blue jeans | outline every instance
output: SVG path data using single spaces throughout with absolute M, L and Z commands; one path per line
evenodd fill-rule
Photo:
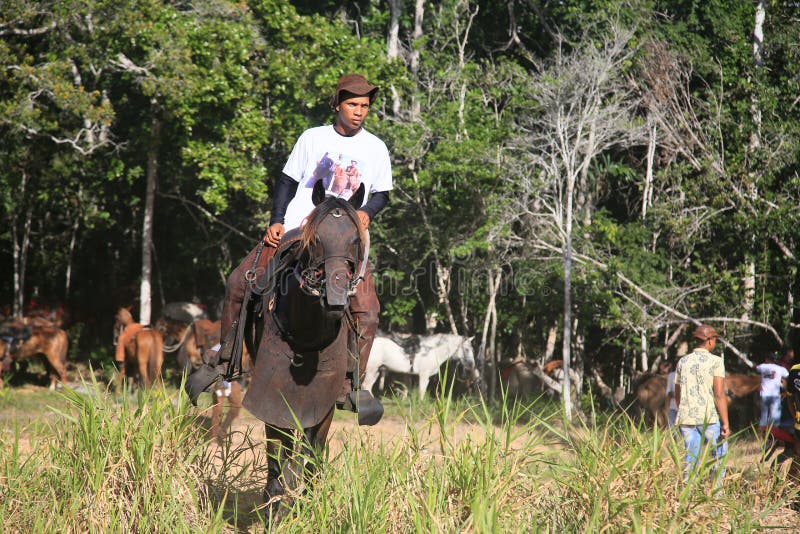
M 781 414 L 781 400 L 779 396 L 767 396 L 761 398 L 761 414 L 759 426 L 763 427 L 770 426 L 777 426 L 780 424 Z
M 728 446 L 727 441 L 720 441 L 720 422 L 701 425 L 679 425 L 686 449 L 686 462 L 684 476 L 684 481 L 688 480 L 688 475 L 696 466 L 698 460 L 701 456 L 701 447 L 704 442 L 712 445 L 712 455 L 716 460 L 715 471 L 718 471 L 717 476 L 718 481 L 723 480 L 725 473 L 725 467 L 720 465 L 721 460 L 727 452 Z

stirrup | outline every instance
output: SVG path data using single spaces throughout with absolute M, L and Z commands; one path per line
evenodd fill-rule
M 358 422 L 359 426 L 372 426 L 379 422 L 383 416 L 384 410 L 382 403 L 377 399 L 368 391 L 364 389 L 359 389 L 348 393 L 342 400 L 337 400 L 336 407 L 340 409 L 354 412 L 358 414 Z
M 214 385 L 221 379 L 224 374 L 226 369 L 224 365 L 218 365 L 213 367 L 207 364 L 204 364 L 187 376 L 184 387 L 193 405 L 197 406 L 197 401 L 201 393 L 211 390 Z

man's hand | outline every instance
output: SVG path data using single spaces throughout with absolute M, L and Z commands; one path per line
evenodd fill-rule
M 730 432 L 730 427 L 726 424 L 722 424 L 724 425 L 721 425 L 720 433 L 720 437 L 723 439 L 727 439 L 730 435 L 731 431 Z
M 368 227 L 370 223 L 370 219 L 368 214 L 365 212 L 361 210 L 357 210 L 356 212 L 363 227 L 366 228 Z
M 273 223 L 268 229 L 262 241 L 267 245 L 273 247 L 277 247 L 279 243 L 285 232 L 284 225 L 281 223 Z

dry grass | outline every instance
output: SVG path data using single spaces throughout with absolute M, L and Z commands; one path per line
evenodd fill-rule
M 358 427 L 350 414 L 338 413 L 319 475 L 298 493 L 292 512 L 277 527 L 265 521 L 261 493 L 267 478 L 263 425 L 247 414 L 236 421 L 233 433 L 222 449 L 205 440 L 196 413 L 174 394 L 157 393 L 131 402 L 102 396 L 47 397 L 46 404 L 59 406 L 39 421 L 30 410 L 37 405 L 31 400 L 16 416 L 22 427 L 7 416 L 1 422 L 0 528 L 3 532 L 55 530 L 69 532 L 103 531 L 204 532 L 334 532 L 710 532 L 791 531 L 800 521 L 797 511 L 797 484 L 788 471 L 791 465 L 763 463 L 757 443 L 743 436 L 732 443 L 725 486 L 715 492 L 709 481 L 710 462 L 687 485 L 681 481 L 681 446 L 668 434 L 643 430 L 623 416 L 613 415 L 596 425 L 567 425 L 534 407 L 495 409 L 444 400 L 421 405 L 391 407 L 389 416 L 376 427 Z

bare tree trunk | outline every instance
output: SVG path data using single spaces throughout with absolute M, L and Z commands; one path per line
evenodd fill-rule
M 64 296 L 65 300 L 69 298 L 71 287 L 72 264 L 77 240 L 77 236 L 80 225 L 80 216 L 76 214 L 72 227 L 69 247 L 65 277 L 65 291 Z
M 444 307 L 447 314 L 450 330 L 452 334 L 458 334 L 455 317 L 450 303 L 449 296 L 451 285 L 452 268 L 443 264 L 440 260 L 438 253 L 434 253 L 434 258 L 437 277 L 437 296 L 439 301 Z
M 486 377 L 486 365 L 487 345 L 489 338 L 493 314 L 496 314 L 496 298 L 500 283 L 500 278 L 502 273 L 499 270 L 496 277 L 497 283 L 489 278 L 489 296 L 482 330 L 480 347 L 478 353 L 478 359 L 477 363 L 482 377 Z M 493 372 L 489 378 L 488 386 L 490 399 L 494 394 L 495 385 Z M 495 363 L 495 371 L 496 369 L 496 361 Z
M 15 317 L 22 318 L 24 311 L 25 283 L 26 279 L 27 261 L 30 244 L 30 238 L 32 222 L 32 205 L 26 211 L 22 235 L 19 237 L 16 222 L 16 217 L 14 217 L 12 225 L 12 235 L 14 251 L 14 300 L 12 308 L 12 312 Z M 23 182 L 26 180 L 23 175 Z
M 583 156 L 583 162 L 580 169 L 580 187 L 577 188 L 576 195 L 577 195 L 576 210 L 582 214 L 582 221 L 585 226 L 591 225 L 593 213 L 592 206 L 594 194 L 589 184 L 589 176 L 588 169 L 596 150 L 595 144 L 596 134 L 596 124 L 593 120 L 590 125 L 588 138 Z
M 645 373 L 649 368 L 648 356 L 648 352 L 647 331 L 643 327 L 640 331 L 640 369 Z
M 399 44 L 399 21 L 402 9 L 403 0 L 389 0 L 390 20 L 387 35 L 387 59 L 391 61 L 398 58 L 400 49 Z
M 584 377 L 585 338 L 579 328 L 579 321 L 576 316 L 573 321 L 572 333 L 574 333 L 573 337 L 572 352 L 572 368 L 570 374 L 573 380 L 575 386 L 575 390 L 572 394 L 581 393 Z
M 552 359 L 554 353 L 558 330 L 558 321 L 554 321 L 554 324 L 548 328 L 548 333 L 546 343 L 544 358 L 542 363 L 549 361 Z
M 22 313 L 24 286 L 24 275 L 21 271 L 22 244 L 20 241 L 19 231 L 17 226 L 18 222 L 17 210 L 11 210 L 12 255 L 14 272 L 13 277 L 14 296 L 12 304 L 12 314 L 16 317 L 21 317 Z M 21 202 L 24 199 L 27 182 L 27 174 L 24 168 L 21 172 L 21 180 L 19 198 Z
M 743 307 L 743 312 L 741 316 L 741 320 L 749 321 L 752 317 L 754 311 L 755 301 L 755 284 L 756 272 L 755 263 L 752 259 L 747 262 L 745 274 L 743 281 L 743 289 L 744 293 L 742 305 Z M 751 237 L 751 243 L 753 240 L 751 235 Z
M 415 5 L 414 28 L 412 36 L 412 45 L 409 60 L 412 79 L 418 80 L 419 62 L 420 53 L 416 45 L 418 41 L 423 35 L 423 21 L 425 0 L 416 0 Z M 417 120 L 421 112 L 421 106 L 419 97 L 415 93 L 412 97 L 411 110 L 411 121 Z
M 650 131 L 647 154 L 647 165 L 642 198 L 642 219 L 646 219 L 647 210 L 650 205 L 652 205 L 652 196 L 655 152 L 657 143 L 656 142 L 657 127 L 653 121 Z
M 569 377 L 570 371 L 571 345 L 571 326 L 572 321 L 571 312 L 571 286 L 572 264 L 572 236 L 573 199 L 575 180 L 574 174 L 566 178 L 566 200 L 563 254 L 564 268 L 564 298 L 563 317 L 564 323 L 563 328 L 562 351 L 563 369 L 566 377 Z M 572 421 L 571 379 L 566 378 L 563 383 L 562 398 L 567 421 Z
M 402 8 L 403 0 L 389 0 L 390 20 L 387 36 L 387 58 L 390 63 L 400 57 L 399 35 L 400 19 Z M 401 109 L 399 96 L 395 87 L 391 85 L 390 90 L 392 97 L 392 110 L 395 117 L 399 115 Z
M 157 181 L 159 140 L 162 122 L 160 117 L 154 117 L 152 123 L 151 139 L 147 155 L 147 166 L 146 170 L 147 178 L 145 209 L 143 220 L 142 247 L 142 276 L 140 288 L 140 303 L 139 322 L 147 326 L 151 321 L 152 265 L 153 235 L 154 207 L 154 200 Z
M 497 312 L 496 299 L 501 279 L 502 273 L 499 268 L 492 289 L 492 294 L 494 297 L 491 310 L 490 339 L 489 345 L 492 364 L 492 371 L 489 377 L 489 398 L 494 398 L 497 384 L 497 371 L 499 367 L 499 358 L 497 352 Z
M 458 42 L 458 68 L 459 76 L 463 73 L 465 62 L 465 51 L 471 29 L 474 19 L 477 15 L 480 7 L 476 4 L 474 12 L 470 11 L 469 1 L 463 1 L 463 5 L 469 15 L 466 27 L 463 33 L 463 37 L 457 34 L 456 38 Z M 460 140 L 462 133 L 466 138 L 467 134 L 464 115 L 465 105 L 465 100 L 467 89 L 467 85 L 466 80 L 462 80 L 458 98 L 459 103 L 458 110 L 459 123 L 460 127 L 456 135 L 456 141 Z
M 750 176 L 748 193 L 752 200 L 756 200 L 758 193 L 757 185 L 758 179 L 755 159 L 757 151 L 761 146 L 761 111 L 756 92 L 754 88 L 751 96 L 751 116 L 754 126 L 750 136 L 749 148 L 750 156 Z M 765 17 L 765 0 L 758 0 L 756 5 L 753 36 L 753 55 L 756 80 L 751 84 L 755 89 L 758 85 L 760 72 L 763 67 L 763 45 L 764 37 L 763 28 Z M 751 320 L 755 305 L 755 284 L 756 272 L 755 261 L 751 258 L 746 267 L 746 272 L 743 282 L 744 293 L 743 300 L 743 313 L 741 319 Z M 755 246 L 755 238 L 751 235 L 751 245 Z

